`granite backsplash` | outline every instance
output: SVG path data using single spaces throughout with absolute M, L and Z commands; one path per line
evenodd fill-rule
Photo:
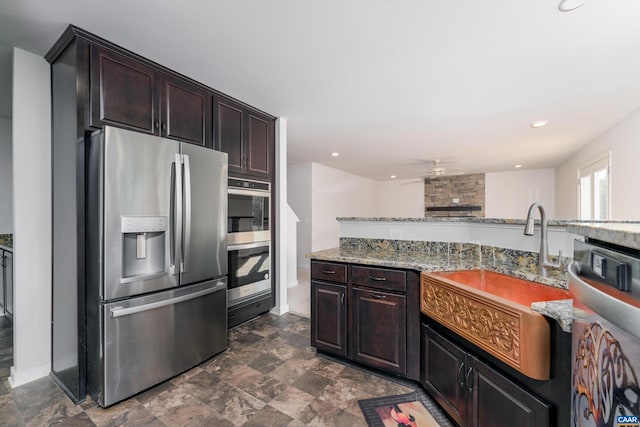
M 479 244 L 475 243 L 398 240 L 342 237 L 340 241 L 340 250 L 374 252 L 381 254 L 387 253 L 392 254 L 418 254 L 441 259 L 446 259 L 448 263 L 456 264 L 473 262 L 497 270 L 511 270 L 537 276 L 538 253 Z M 549 270 L 549 280 L 535 280 L 566 288 L 567 268 L 572 259 L 564 256 L 561 261 L 563 268 L 556 270 Z M 558 262 L 558 256 L 550 256 L 551 262 Z

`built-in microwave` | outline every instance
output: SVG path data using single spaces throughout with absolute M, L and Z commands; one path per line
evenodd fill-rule
M 234 178 L 229 178 L 228 183 L 228 244 L 233 245 L 264 241 L 270 241 L 270 183 L 264 182 Z

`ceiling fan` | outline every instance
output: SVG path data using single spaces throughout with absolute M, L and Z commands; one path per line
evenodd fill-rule
M 420 162 L 430 165 L 430 169 L 427 170 L 419 175 L 413 176 L 413 178 L 420 178 L 421 180 L 428 179 L 432 179 L 451 176 L 462 175 L 466 172 L 461 168 L 445 166 L 446 165 L 452 165 L 455 163 L 449 162 L 443 162 L 439 159 L 434 160 L 421 160 Z M 408 184 L 419 181 L 411 181 L 406 183 Z
M 431 161 L 432 165 L 430 170 L 425 173 L 424 178 L 435 178 L 439 177 L 448 176 L 461 175 L 465 173 L 463 169 L 452 167 L 445 167 L 445 165 L 454 164 L 450 162 L 443 162 L 439 159 L 434 159 L 436 160 Z

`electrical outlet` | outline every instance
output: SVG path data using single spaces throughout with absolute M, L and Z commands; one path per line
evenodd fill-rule
M 460 201 L 460 199 L 458 198 L 453 198 L 452 200 L 454 204 L 458 204 Z
M 392 229 L 393 230 L 389 230 L 389 238 L 392 239 L 402 239 L 403 234 L 402 230 Z

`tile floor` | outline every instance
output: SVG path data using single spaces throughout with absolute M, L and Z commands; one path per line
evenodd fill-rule
M 406 393 L 414 389 L 411 383 L 400 383 L 359 368 L 343 364 L 318 355 L 309 345 L 309 319 L 293 314 L 279 316 L 266 314 L 229 331 L 229 349 L 181 375 L 107 409 L 102 409 L 90 400 L 75 406 L 50 379 L 44 378 L 11 390 L 7 380 L 9 368 L 12 364 L 12 338 L 10 322 L 0 323 L 0 426 L 42 426 L 46 425 L 85 426 L 304 426 L 311 425 L 334 426 L 366 426 L 357 402 L 361 399 Z

